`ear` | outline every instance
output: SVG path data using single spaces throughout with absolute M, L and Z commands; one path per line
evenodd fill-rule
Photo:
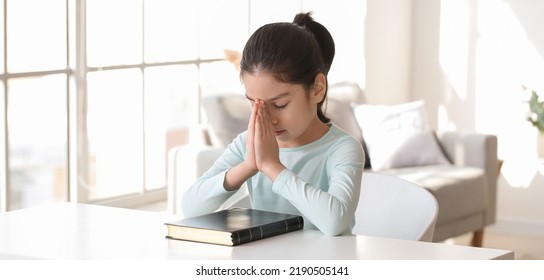
M 312 96 L 312 100 L 317 103 L 321 102 L 324 99 L 327 87 L 327 81 L 325 75 L 322 73 L 318 73 L 315 78 L 313 87 Z

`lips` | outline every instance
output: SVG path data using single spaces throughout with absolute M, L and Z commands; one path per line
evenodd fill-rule
M 275 131 L 275 135 L 278 136 L 279 136 L 285 132 L 285 130 L 281 130 L 279 131 Z

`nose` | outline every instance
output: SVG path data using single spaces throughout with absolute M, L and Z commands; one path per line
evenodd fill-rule
M 269 110 L 269 113 L 272 124 L 274 124 L 275 125 L 279 123 L 279 121 L 275 113 L 276 112 L 271 112 L 274 110 Z

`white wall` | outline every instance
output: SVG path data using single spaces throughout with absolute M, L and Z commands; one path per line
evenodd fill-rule
M 497 135 L 499 142 L 499 156 L 504 162 L 498 185 L 498 222 L 489 230 L 544 236 L 544 161 L 540 162 L 537 147 L 538 133 L 525 119 L 528 108 L 521 90 L 521 85 L 527 85 L 544 94 L 544 33 L 541 29 L 544 24 L 544 1 L 530 0 L 386 0 L 368 0 L 367 27 L 367 98 L 374 103 L 399 103 L 408 100 L 425 99 L 432 124 L 438 130 L 454 129 L 468 131 L 476 131 Z M 411 35 L 406 39 L 405 32 Z
M 365 36 L 366 74 L 365 93 L 368 98 L 368 102 L 375 104 L 392 104 L 409 100 L 410 74 L 411 26 L 411 0 L 367 0 L 367 12 Z

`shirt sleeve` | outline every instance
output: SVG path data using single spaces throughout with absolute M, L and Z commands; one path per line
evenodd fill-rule
M 210 213 L 215 211 L 230 197 L 238 191 L 227 191 L 224 187 L 224 179 L 227 171 L 231 168 L 237 165 L 243 161 L 245 154 L 245 133 L 242 133 L 229 145 L 225 151 L 204 174 L 200 177 L 182 194 L 181 201 L 181 207 L 184 217 L 190 217 Z
M 337 235 L 351 233 L 351 229 L 353 225 L 354 215 L 359 200 L 361 179 L 364 165 L 364 152 L 358 142 L 354 140 L 336 144 L 328 150 L 326 168 L 328 169 L 329 175 L 328 188 L 324 187 L 314 186 L 306 182 L 290 170 L 286 169 L 280 173 L 273 184 L 272 190 L 288 200 L 307 218 L 322 232 L 327 235 Z

